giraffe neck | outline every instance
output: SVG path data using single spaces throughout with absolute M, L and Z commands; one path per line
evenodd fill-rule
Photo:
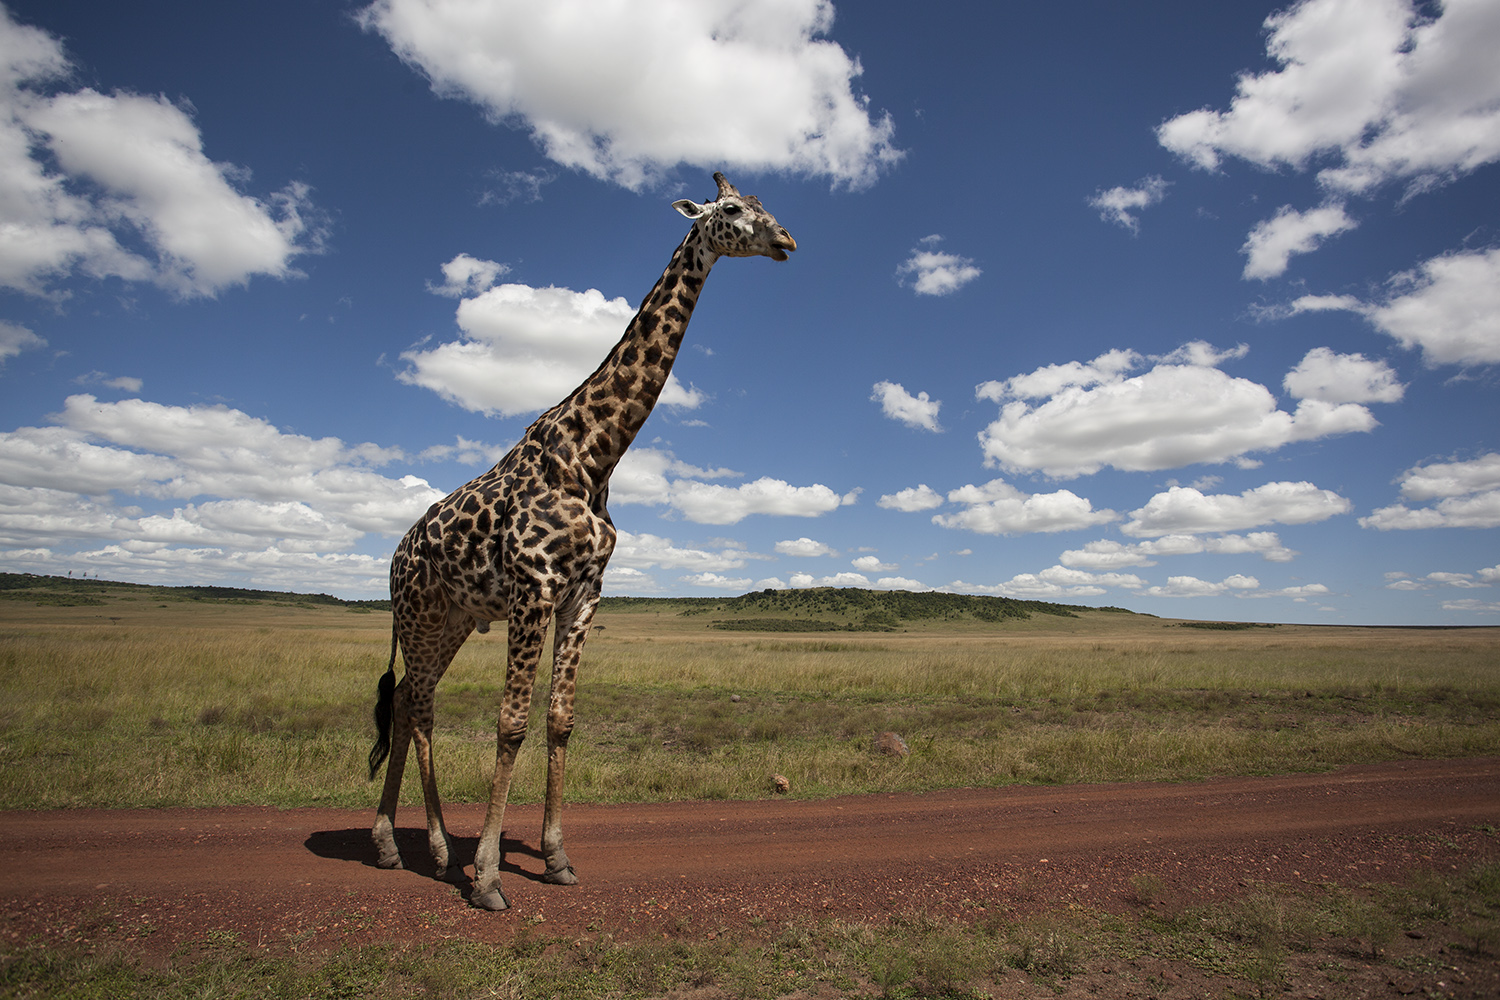
M 532 432 L 542 431 L 540 444 L 557 459 L 572 468 L 582 484 L 595 494 L 602 493 L 613 470 L 646 421 L 665 386 L 703 284 L 718 255 L 706 247 L 697 226 L 693 227 L 676 250 L 665 270 L 643 302 L 621 338 L 596 371 L 566 399 L 537 421 Z

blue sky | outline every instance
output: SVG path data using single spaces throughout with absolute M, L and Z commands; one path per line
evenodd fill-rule
M 621 535 L 605 593 L 674 596 L 822 585 L 949 590 L 1098 605 L 1190 618 L 1312 622 L 1493 624 L 1500 620 L 1500 167 L 1500 1 L 1255 3 L 910 4 L 645 0 L 620 3 L 294 0 L 250 5 L 11 0 L 0 25 L 0 569 L 179 584 L 199 582 L 382 597 L 390 549 L 430 502 L 484 470 L 606 353 L 686 230 L 670 201 L 712 197 L 715 168 L 762 201 L 800 242 L 790 261 L 722 260 L 709 280 L 666 394 L 614 478 L 610 506 Z

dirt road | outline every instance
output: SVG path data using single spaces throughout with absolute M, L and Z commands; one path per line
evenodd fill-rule
M 1355 766 L 1327 774 L 1167 784 L 1025 787 L 805 801 L 693 802 L 652 805 L 568 805 L 565 814 L 568 848 L 582 884 L 563 888 L 538 882 L 539 806 L 513 806 L 507 814 L 507 892 L 515 908 L 504 915 L 472 911 L 458 888 L 430 880 L 420 806 L 401 812 L 400 843 L 410 871 L 376 870 L 367 830 L 374 810 L 252 808 L 0 813 L 0 932 L 7 941 L 123 939 L 154 953 L 230 931 L 251 945 L 335 946 L 346 941 L 443 939 L 506 940 L 524 925 L 562 936 L 591 932 L 706 935 L 811 915 L 867 920 L 916 910 L 962 917 L 999 904 L 1024 910 L 1079 903 L 1111 910 L 1129 907 L 1134 878 L 1153 875 L 1167 901 L 1202 900 L 1236 894 L 1255 881 L 1357 884 L 1394 878 L 1417 868 L 1465 867 L 1500 854 L 1500 758 Z M 447 813 L 462 858 L 472 856 L 483 807 L 455 805 Z

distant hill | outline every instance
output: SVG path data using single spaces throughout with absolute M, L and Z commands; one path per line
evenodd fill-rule
M 711 627 L 740 631 L 887 631 L 899 627 L 902 623 L 967 618 L 987 622 L 1027 619 L 1036 614 L 1076 618 L 1080 612 L 1104 611 L 1133 614 L 1122 608 L 1099 608 L 977 595 L 822 587 L 790 590 L 766 589 L 731 598 L 670 598 L 606 597 L 601 600 L 600 611 L 669 610 L 681 616 L 714 615 Z
M 736 597 L 696 597 L 674 598 L 613 596 L 602 598 L 600 611 L 654 611 L 686 617 L 713 616 L 710 627 L 746 631 L 884 631 L 898 628 L 902 623 L 966 618 L 986 622 L 1027 619 L 1036 614 L 1075 618 L 1080 613 L 1101 611 L 1134 614 L 1123 608 L 1101 608 L 977 595 L 820 587 L 788 590 L 763 589 Z M 0 599 L 58 606 L 100 605 L 108 598 L 226 603 L 265 603 L 389 610 L 390 600 L 349 601 L 325 594 L 309 594 L 218 586 L 162 586 L 83 578 L 0 572 Z
M 324 594 L 307 594 L 216 586 L 188 586 L 176 587 L 139 584 L 124 582 L 29 574 L 0 573 L 0 600 L 29 601 L 33 603 L 62 606 L 103 604 L 106 597 L 129 597 L 159 601 L 202 601 L 222 603 L 274 603 L 362 608 L 373 610 L 389 610 L 390 600 L 350 601 Z

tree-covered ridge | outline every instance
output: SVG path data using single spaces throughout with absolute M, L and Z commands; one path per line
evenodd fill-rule
M 1097 608 L 991 596 L 826 587 L 788 590 L 767 589 L 733 597 L 714 598 L 702 597 L 680 598 L 613 596 L 601 600 L 600 611 L 659 611 L 685 616 L 712 615 L 718 618 L 754 619 L 767 623 L 776 619 L 805 622 L 800 631 L 835 629 L 879 630 L 898 626 L 902 622 L 967 619 L 989 622 L 1026 619 L 1035 614 L 1074 617 L 1081 611 L 1131 612 L 1121 608 Z M 210 585 L 162 586 L 84 578 L 0 572 L 0 600 L 31 601 L 41 604 L 99 605 L 104 598 L 229 603 L 271 603 L 389 610 L 389 600 L 347 600 L 324 594 L 309 594 Z M 762 624 L 764 630 L 786 631 L 797 626 Z
M 1075 618 L 1080 611 L 1106 610 L 1130 613 L 1118 608 L 1099 609 L 1048 602 L 986 596 L 931 592 L 881 591 L 856 588 L 825 587 L 789 590 L 766 589 L 731 598 L 665 598 L 605 597 L 601 602 L 601 611 L 658 609 L 675 611 L 678 615 L 734 615 L 760 619 L 772 616 L 837 618 L 839 627 L 851 622 L 877 626 L 894 626 L 904 621 L 924 621 L 965 618 L 989 622 L 1030 618 L 1034 613 Z

